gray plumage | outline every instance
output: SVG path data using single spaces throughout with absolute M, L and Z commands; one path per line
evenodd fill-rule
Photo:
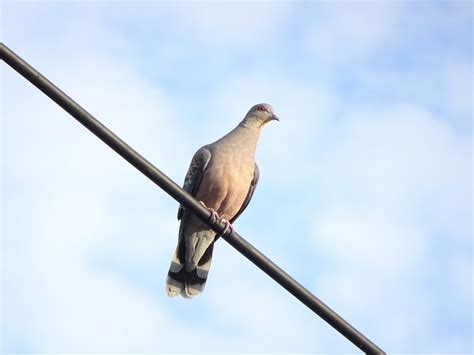
M 267 104 L 259 104 L 252 107 L 239 125 L 226 135 L 215 142 L 199 149 L 194 155 L 185 178 L 183 188 L 197 199 L 216 211 L 220 217 L 233 223 L 240 214 L 244 211 L 251 199 L 259 179 L 259 171 L 254 159 L 255 151 L 261 128 L 270 121 L 279 119 L 273 114 L 273 108 Z M 172 260 L 166 283 L 166 291 L 169 296 L 176 296 L 180 294 L 184 297 L 191 298 L 198 295 L 203 290 L 210 267 L 216 233 L 181 205 L 178 211 L 178 219 L 181 220 L 178 236 L 178 245 Z

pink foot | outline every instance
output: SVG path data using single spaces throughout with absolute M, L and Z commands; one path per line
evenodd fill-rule
M 213 209 L 206 206 L 204 202 L 200 201 L 198 202 L 205 208 L 210 211 L 211 215 L 209 218 L 209 220 L 212 224 L 216 223 L 219 218 L 220 218 L 217 212 Z
M 198 202 L 205 208 L 210 211 L 211 215 L 210 214 L 209 220 L 212 224 L 216 223 L 218 220 L 223 223 L 225 224 L 225 228 L 223 232 L 218 236 L 221 236 L 227 234 L 232 234 L 234 230 L 232 224 L 227 220 L 223 218 L 221 218 L 215 210 L 206 206 L 204 202 L 200 201 Z
M 224 223 L 225 223 L 225 228 L 221 235 L 229 234 L 229 235 L 233 233 L 234 229 L 231 223 L 227 220 L 223 218 L 221 218 L 220 221 Z

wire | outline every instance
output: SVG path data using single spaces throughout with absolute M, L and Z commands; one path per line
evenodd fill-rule
M 111 131 L 72 99 L 0 41 L 0 58 L 60 106 L 111 148 L 181 204 L 191 211 L 218 233 L 222 233 L 225 228 L 225 224 L 219 221 L 211 223 L 210 212 L 206 209 L 192 196 L 185 191 L 167 176 Z M 237 233 L 233 231 L 230 235 L 226 234 L 221 237 L 304 304 L 328 323 L 356 346 L 367 354 L 386 354 L 382 350 L 304 287 Z

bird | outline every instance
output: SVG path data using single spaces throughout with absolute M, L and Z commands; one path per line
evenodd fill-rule
M 202 292 L 206 283 L 211 263 L 214 245 L 215 241 L 224 234 L 233 230 L 232 224 L 242 213 L 248 205 L 255 191 L 259 178 L 259 170 L 255 160 L 255 152 L 261 129 L 267 122 L 280 120 L 274 113 L 271 105 L 264 103 L 253 105 L 241 122 L 232 130 L 220 139 L 197 150 L 192 159 L 184 180 L 183 189 L 192 195 L 206 208 L 211 211 L 211 216 L 214 221 L 218 219 L 226 225 L 224 232 L 219 235 L 184 206 L 180 205 L 178 211 L 178 218 L 180 222 L 178 236 L 178 244 L 173 256 L 166 280 L 166 294 L 171 297 L 180 295 L 186 298 L 193 298 Z

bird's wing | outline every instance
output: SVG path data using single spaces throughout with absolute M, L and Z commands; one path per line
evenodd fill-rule
M 241 213 L 245 210 L 249 203 L 252 197 L 258 183 L 259 177 L 259 169 L 257 164 L 255 162 L 254 169 L 254 175 L 253 179 L 250 184 L 248 193 L 240 209 L 236 214 L 230 221 L 232 223 L 239 217 Z
M 198 190 L 202 180 L 203 174 L 207 167 L 211 158 L 211 152 L 206 146 L 201 148 L 197 151 L 193 157 L 184 180 L 183 189 L 189 193 L 195 197 Z M 182 219 L 184 214 L 184 207 L 180 204 L 178 211 L 178 220 Z
M 204 173 L 211 159 L 211 153 L 207 146 L 204 146 L 195 153 L 192 159 L 184 180 L 183 189 L 195 197 L 201 184 Z M 178 211 L 177 218 L 181 221 L 178 234 L 178 244 L 177 257 L 182 266 L 185 262 L 186 247 L 183 239 L 183 233 L 189 219 L 190 214 L 188 210 L 186 210 L 184 206 L 180 205 Z
M 193 297 L 200 293 L 204 287 L 210 265 L 213 250 L 212 245 L 206 251 L 197 268 L 191 272 L 187 272 L 185 267 L 186 261 L 186 243 L 183 234 L 186 227 L 190 222 L 191 215 L 190 211 L 185 209 L 181 204 L 178 210 L 178 220 L 181 220 L 178 236 L 178 245 L 173 256 L 166 283 L 166 290 L 169 296 L 174 296 L 181 294 L 185 297 Z M 203 175 L 211 159 L 211 151 L 205 146 L 198 150 L 193 157 L 184 180 L 183 189 L 195 197 L 202 182 Z

